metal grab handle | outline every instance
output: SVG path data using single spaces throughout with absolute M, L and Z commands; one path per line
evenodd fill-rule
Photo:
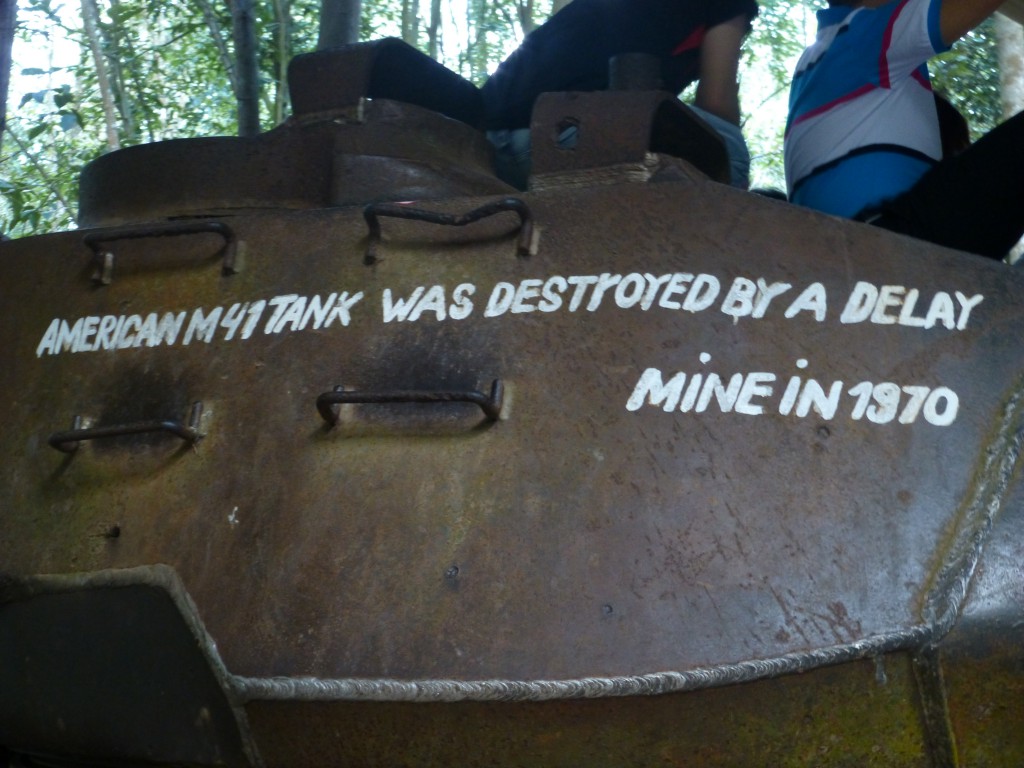
M 517 255 L 524 257 L 531 255 L 533 246 L 533 219 L 531 211 L 523 200 L 512 197 L 507 197 L 484 205 L 461 215 L 430 211 L 393 203 L 376 203 L 365 206 L 363 213 L 369 229 L 368 244 L 363 264 L 372 265 L 377 261 L 377 250 L 381 237 L 381 230 L 379 218 L 383 216 L 408 219 L 443 225 L 462 226 L 502 212 L 515 212 L 520 218 L 520 230 L 517 245 Z
M 236 263 L 238 241 L 234 232 L 228 225 L 218 221 L 205 221 L 201 222 L 174 222 L 163 224 L 131 226 L 93 232 L 83 237 L 83 243 L 94 251 L 95 270 L 92 278 L 95 283 L 107 286 L 112 282 L 114 254 L 101 245 L 119 240 L 148 238 L 153 237 L 168 237 L 210 233 L 220 235 L 225 241 L 222 271 L 225 275 L 235 274 L 237 270 Z
M 440 403 L 461 402 L 477 404 L 489 420 L 498 421 L 502 407 L 504 390 L 501 380 L 494 379 L 489 395 L 476 390 L 462 391 L 405 391 L 373 392 L 345 390 L 339 386 L 333 391 L 323 393 L 317 397 L 316 405 L 321 416 L 328 425 L 335 426 L 339 419 L 335 406 L 341 404 L 359 403 L 368 404 L 407 403 Z
M 201 401 L 192 404 L 188 424 L 170 420 L 158 420 L 119 425 L 85 428 L 80 428 L 81 416 L 74 417 L 72 429 L 51 434 L 48 441 L 52 447 L 66 453 L 74 453 L 79 448 L 82 441 L 146 433 L 165 432 L 170 433 L 193 445 L 202 438 L 198 428 L 203 409 Z

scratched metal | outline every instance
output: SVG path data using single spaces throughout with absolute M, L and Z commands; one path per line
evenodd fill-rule
M 360 206 L 232 204 L 226 181 L 210 229 L 117 239 L 113 230 L 64 233 L 1 243 L 0 546 L 5 603 L 33 599 L 22 589 L 40 574 L 69 574 L 100 583 L 125 569 L 161 564 L 172 572 L 183 622 L 208 639 L 192 650 L 215 667 L 237 726 L 251 764 L 284 765 L 476 762 L 494 764 L 747 763 L 898 766 L 993 765 L 1021 753 L 1016 687 L 1020 668 L 1022 352 L 1019 334 L 1024 278 L 1014 269 L 728 188 L 694 175 L 673 182 L 552 187 L 519 195 L 516 206 L 478 220 L 470 215 L 508 197 L 503 189 L 417 201 L 438 216 L 381 220 L 373 242 Z M 645 370 L 749 381 L 744 407 L 627 405 Z M 849 390 L 866 381 L 956 393 L 956 418 L 937 401 L 917 411 L 886 421 L 877 404 L 861 415 Z M 118 764 L 173 762 L 175 755 L 118 751 L 132 739 L 82 752 L 68 736 L 21 742 L 0 722 L 6 749 Z M 883 306 L 870 321 L 842 322 L 843 305 L 863 285 L 905 287 L 916 307 Z M 124 349 L 61 351 L 48 329 L 92 317 L 89 341 L 128 327 Z M 551 278 L 628 275 L 595 302 L 590 287 L 577 308 L 550 305 Z M 782 406 L 791 377 L 842 388 L 834 415 Z M 715 301 L 681 307 L 689 291 L 645 303 L 638 290 L 686 274 L 679 286 L 720 284 Z M 170 216 L 134 211 L 125 196 L 95 196 L 95 221 L 132 225 Z M 731 286 L 760 282 L 772 299 L 755 318 L 725 300 Z M 164 321 L 163 344 L 134 346 L 144 325 Z M 320 328 L 304 312 L 328 299 L 337 309 Z M 945 300 L 952 328 L 919 326 Z M 520 286 L 521 313 L 488 304 Z M 402 320 L 385 321 L 385 298 L 409 302 Z M 238 252 L 225 270 L 225 226 Z M 167 210 L 188 198 L 170 190 Z M 533 227 L 524 248 L 522 211 Z
M 242 271 L 222 275 L 215 236 L 123 242 L 110 286 L 90 283 L 92 255 L 75 233 L 4 243 L 4 304 L 21 308 L 2 319 L 6 363 L 0 376 L 5 403 L 3 561 L 9 574 L 83 572 L 165 562 L 178 572 L 230 673 L 251 678 L 430 680 L 567 680 L 679 672 L 809 652 L 931 625 L 922 607 L 947 601 L 936 574 L 960 567 L 955 541 L 1003 494 L 998 472 L 983 465 L 990 448 L 1011 467 L 1018 449 L 999 436 L 1018 427 L 1005 408 L 1019 388 L 1019 352 L 1013 333 L 1023 292 L 1019 277 L 1007 269 L 709 184 L 686 187 L 665 184 L 524 196 L 542 233 L 535 256 L 516 256 L 516 216 L 455 230 L 388 220 L 375 266 L 364 266 L 365 224 L 354 210 L 231 217 L 247 256 Z M 961 410 L 951 426 L 880 424 L 850 419 L 848 398 L 836 417 L 686 413 L 624 407 L 642 371 L 653 366 L 665 371 L 770 372 L 831 380 L 943 384 L 960 394 Z M 830 298 L 827 318 L 784 317 L 785 301 L 757 319 L 639 307 L 483 316 L 493 286 L 549 276 L 681 272 L 825 286 Z M 145 348 L 35 356 L 52 318 L 174 312 L 341 291 L 365 293 L 346 327 L 265 334 L 269 310 L 250 339 Z M 985 296 L 964 331 L 838 322 L 840 307 L 858 280 Z M 357 390 L 481 389 L 497 378 L 506 384 L 503 417 L 490 424 L 473 404 L 346 406 L 342 423 L 330 430 L 317 412 L 316 397 L 340 385 Z M 94 441 L 67 457 L 46 443 L 78 414 L 98 425 L 183 416 L 196 400 L 203 403 L 202 440 L 192 449 L 171 435 Z M 419 286 L 444 286 L 447 297 L 461 283 L 476 285 L 473 313 L 457 321 L 427 310 L 418 321 L 382 323 L 381 294 L 408 296 Z M 471 210 L 485 200 L 446 200 L 448 212 Z

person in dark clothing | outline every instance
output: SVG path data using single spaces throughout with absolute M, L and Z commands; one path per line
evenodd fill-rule
M 737 74 L 740 46 L 758 12 L 756 0 L 574 0 L 526 37 L 522 45 L 499 66 L 482 87 L 486 129 L 498 152 L 499 174 L 524 189 L 529 165 L 529 126 L 536 97 L 545 92 L 606 90 L 609 85 L 609 59 L 623 53 L 650 53 L 660 59 L 662 89 L 677 94 L 691 83 L 698 82 L 694 106 L 724 137 L 734 164 L 733 183 L 746 187 L 746 173 L 741 155 L 749 159 L 739 126 L 740 115 Z
M 963 115 L 949 99 L 938 92 L 934 93 L 941 144 L 942 159 L 952 157 L 968 148 L 971 143 L 969 124 Z

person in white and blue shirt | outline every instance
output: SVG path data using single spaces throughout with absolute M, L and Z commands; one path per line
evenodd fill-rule
M 791 202 L 843 217 L 856 218 L 929 241 L 1001 259 L 1024 234 L 1024 113 L 1014 116 L 960 154 L 943 158 L 938 112 L 927 69 L 928 58 L 949 49 L 952 43 L 994 12 L 1003 0 L 831 0 L 828 8 L 818 12 L 818 37 L 799 60 L 792 82 L 785 141 L 785 163 L 788 190 Z

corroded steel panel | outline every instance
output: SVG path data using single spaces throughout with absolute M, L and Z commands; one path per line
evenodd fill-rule
M 728 154 L 721 138 L 711 127 L 671 94 L 659 91 L 590 92 L 542 93 L 534 108 L 531 123 L 531 157 L 534 175 L 588 171 L 623 163 L 643 163 L 651 152 L 686 158 L 706 176 L 715 180 L 728 183 L 730 175 Z M 565 133 L 572 129 L 571 139 Z
M 136 146 L 102 156 L 86 167 L 81 178 L 79 223 L 84 227 L 107 227 L 188 216 L 233 215 L 241 211 L 305 209 L 362 204 L 373 201 L 455 197 L 472 194 L 494 194 L 511 189 L 491 174 L 491 150 L 482 134 L 450 118 L 410 105 L 381 99 L 302 120 L 294 119 L 257 137 L 211 137 L 176 140 Z
M 941 646 L 945 685 L 949 701 L 949 715 L 961 764 L 980 767 L 1014 765 L 1024 762 L 1024 741 L 1020 733 L 1020 723 L 1024 721 L 1024 660 L 1020 657 L 1024 643 L 1024 625 L 1019 608 L 1024 605 L 1024 540 L 1021 535 L 1024 525 L 1024 487 L 1018 467 L 1015 485 L 993 527 L 971 586 L 963 617 Z
M 91 255 L 72 233 L 5 246 L 5 303 L 33 296 L 2 322 L 9 362 L 1 376 L 10 407 L 4 444 L 8 505 L 29 512 L 3 520 L 6 568 L 25 574 L 165 562 L 178 569 L 233 672 L 334 677 L 567 678 L 684 669 L 840 645 L 918 624 L 946 540 L 959 523 L 1002 408 L 1017 388 L 1019 356 L 1007 353 L 1021 297 L 1020 280 L 1005 268 L 707 184 L 600 189 L 527 198 L 542 234 L 536 256 L 516 257 L 507 221 L 455 232 L 409 221 L 390 224 L 377 265 L 363 265 L 364 222 L 353 212 L 232 218 L 247 255 L 241 272 L 223 276 L 210 236 L 120 243 L 114 281 L 101 289 L 89 285 Z M 339 384 L 357 390 L 480 389 L 496 378 L 506 383 L 506 405 L 500 421 L 486 424 L 475 407 L 349 406 L 342 427 L 328 430 L 315 410 L 316 397 Z M 79 415 L 94 424 L 184 416 L 193 400 L 203 402 L 203 440 L 194 448 L 153 436 L 94 442 L 68 457 L 48 447 L 47 437 Z M 715 374 L 724 390 L 688 385 Z
M 647 761 L 750 762 L 923 766 L 1012 757 L 1022 749 L 1013 729 L 1020 664 L 1020 468 L 1024 361 L 1019 336 L 1024 276 L 1009 267 L 728 188 L 677 162 L 647 185 L 610 172 L 588 187 L 579 171 L 601 163 L 597 146 L 581 166 L 545 165 L 548 181 L 517 197 L 469 162 L 459 172 L 487 183 L 460 195 L 423 169 L 457 149 L 443 145 L 394 164 L 369 148 L 397 144 L 418 110 L 378 100 L 373 108 L 394 136 L 332 124 L 307 150 L 329 159 L 317 178 L 276 184 L 272 175 L 238 173 L 200 202 L 201 172 L 136 208 L 127 195 L 101 192 L 136 173 L 130 158 L 98 165 L 92 222 L 132 224 L 1 243 L 0 508 L 1 617 L 26 610 L 40 638 L 49 630 L 46 606 L 24 591 L 44 573 L 95 585 L 160 567 L 196 648 L 174 647 L 225 695 L 220 740 L 253 765 L 317 765 L 343 754 L 355 763 L 450 763 L 474 747 L 487 764 Z M 143 755 L 129 738 L 85 754 L 47 723 L 34 723 L 38 736 L 4 748 L 118 764 L 180 761 L 172 750 Z M 649 135 L 625 138 L 612 164 L 656 161 Z M 259 144 L 281 171 L 306 146 Z M 92 587 L 76 592 L 75 615 L 88 618 Z M 426 191 L 415 203 L 393 197 L 397 188 Z M 354 207 L 391 189 L 388 205 Z M 646 133 L 660 106 L 635 117 Z M 81 621 L 82 631 L 103 639 L 105 628 Z M 0 713 L 18 704 L 8 685 Z M 155 168 L 170 177 L 172 151 Z

